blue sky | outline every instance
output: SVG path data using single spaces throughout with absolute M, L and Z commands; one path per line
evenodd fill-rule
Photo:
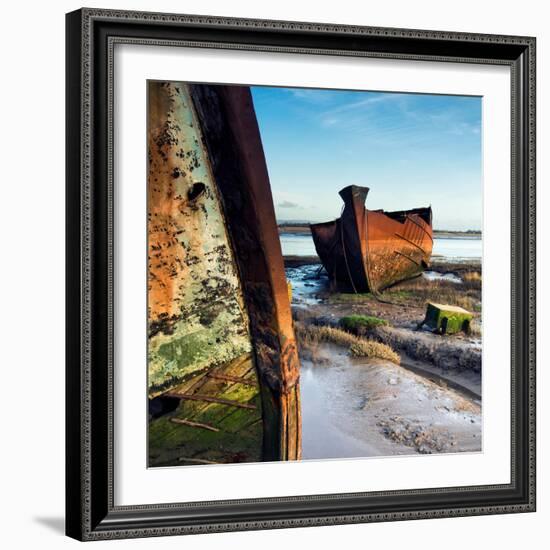
M 431 205 L 434 213 L 434 228 L 454 230 L 481 229 L 482 208 L 481 97 L 323 90 L 288 88 L 252 87 L 252 93 L 266 157 L 278 220 L 328 221 L 339 216 L 342 204 L 337 192 L 343 187 L 354 184 L 371 187 L 366 206 L 371 209 L 399 210 Z

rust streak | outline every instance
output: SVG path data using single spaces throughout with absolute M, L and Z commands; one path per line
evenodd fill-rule
M 406 218 L 417 226 L 429 237 L 433 244 L 433 238 L 432 236 L 420 223 L 410 216 L 406 216 L 408 217 Z
M 394 251 L 395 253 L 400 255 L 406 258 L 417 265 L 420 266 L 420 263 L 415 260 L 409 256 L 399 251 Z
M 396 236 L 406 241 L 417 248 L 425 254 L 427 253 L 422 247 L 404 236 L 399 234 L 400 233 L 395 233 Z

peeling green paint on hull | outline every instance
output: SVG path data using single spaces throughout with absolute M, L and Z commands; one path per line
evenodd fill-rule
M 247 316 L 243 304 L 243 298 L 218 194 L 212 177 L 208 159 L 202 147 L 202 139 L 186 84 L 149 82 L 149 122 L 148 129 L 149 153 L 148 198 L 149 264 L 148 294 L 149 326 L 148 371 L 149 397 L 153 398 L 204 369 L 225 363 L 251 350 Z

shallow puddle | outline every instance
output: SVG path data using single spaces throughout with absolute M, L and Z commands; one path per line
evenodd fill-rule
M 304 265 L 299 267 L 285 268 L 286 279 L 290 282 L 292 289 L 292 304 L 295 306 L 302 306 L 316 304 L 320 303 L 319 293 L 324 292 L 329 288 L 329 280 L 325 271 L 320 264 L 314 264 L 310 265 Z
M 422 275 L 424 278 L 430 281 L 448 281 L 453 283 L 460 284 L 463 282 L 460 277 L 453 273 L 441 273 L 434 271 L 425 271 Z

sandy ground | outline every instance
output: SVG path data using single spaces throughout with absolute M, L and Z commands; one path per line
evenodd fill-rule
M 407 455 L 421 453 L 479 452 L 481 448 L 481 403 L 477 400 L 469 398 L 452 389 L 443 387 L 402 367 L 386 361 L 352 358 L 345 349 L 329 344 L 322 344 L 313 358 L 310 353 L 302 357 L 301 387 L 303 411 L 303 458 L 307 459 Z

